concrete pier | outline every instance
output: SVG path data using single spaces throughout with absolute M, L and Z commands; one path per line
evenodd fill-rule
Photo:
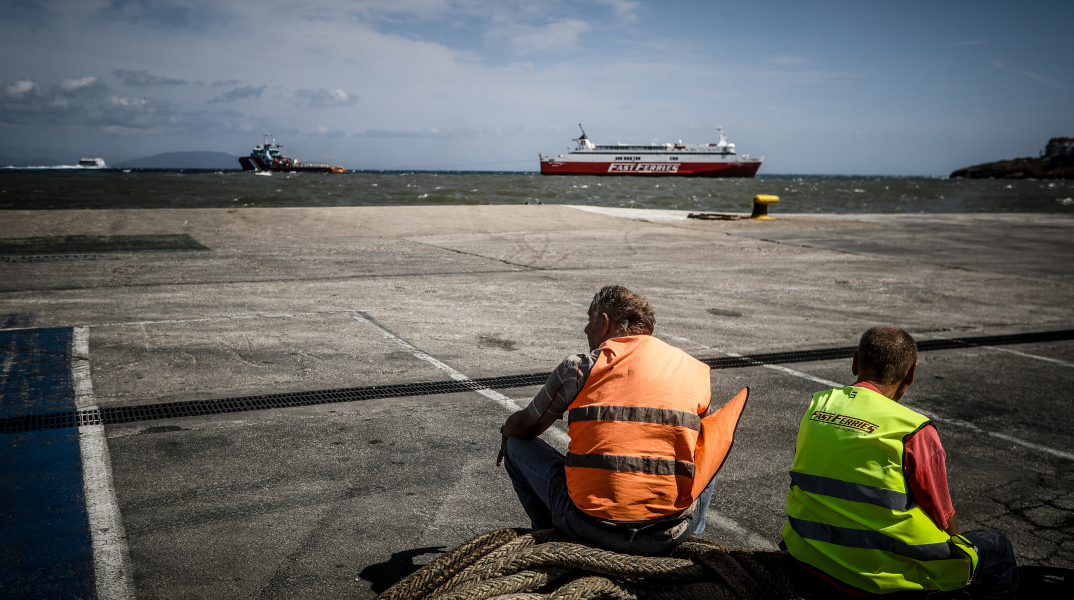
M 9 211 L 0 214 L 0 419 L 55 412 L 52 400 L 70 400 L 71 410 L 115 409 L 339 389 L 458 381 L 548 372 L 566 355 L 586 350 L 585 311 L 594 292 L 606 283 L 620 283 L 648 297 L 657 311 L 656 335 L 702 359 L 851 347 L 867 327 L 885 323 L 909 330 L 919 342 L 974 338 L 978 342 L 922 352 L 917 378 L 904 403 L 933 416 L 946 449 L 953 501 L 963 529 L 992 528 L 1009 534 L 1021 563 L 1074 568 L 1074 404 L 1074 217 L 1059 215 L 1011 214 L 806 216 L 778 214 L 772 221 L 697 221 L 679 212 L 544 205 L 183 210 Z M 25 561 L 0 576 L 9 589 L 28 590 L 59 573 L 101 597 L 176 598 L 370 597 L 440 552 L 491 528 L 528 526 L 504 472 L 494 465 L 502 422 L 539 389 L 531 383 L 514 387 L 435 388 L 393 397 L 166 418 L 148 414 L 126 422 L 0 434 L 0 459 L 21 491 L 2 500 L 0 520 L 34 509 L 27 478 L 61 478 L 59 463 L 21 452 L 49 436 L 76 442 L 87 488 L 50 502 L 89 516 L 89 534 L 70 534 L 108 564 L 26 548 L 53 534 L 56 519 L 42 519 L 36 531 L 0 534 L 0 556 Z M 812 391 L 853 382 L 848 358 L 713 369 L 713 399 L 722 403 L 747 384 L 752 392 L 732 454 L 719 475 L 705 536 L 731 545 L 772 546 L 779 540 L 796 429 Z M 564 427 L 556 427 L 545 438 L 564 448 Z

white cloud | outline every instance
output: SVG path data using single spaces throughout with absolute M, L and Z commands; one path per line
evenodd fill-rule
M 108 99 L 110 104 L 117 107 L 128 108 L 143 108 L 149 106 L 150 101 L 144 98 L 136 98 L 112 96 Z
M 300 89 L 295 92 L 295 96 L 303 99 L 307 101 L 307 105 L 311 107 L 330 107 L 349 106 L 357 102 L 359 98 L 355 95 L 351 95 L 341 89 L 330 90 L 322 89 L 315 91 L 304 89 Z
M 209 100 L 208 103 L 231 102 L 242 100 L 260 98 L 267 86 L 263 85 L 258 87 L 250 86 L 245 86 L 233 89 Z
M 491 39 L 503 39 L 509 42 L 518 52 L 525 53 L 551 51 L 561 52 L 570 50 L 577 45 L 582 35 L 592 30 L 593 26 L 584 21 L 576 19 L 565 19 L 552 22 L 541 26 L 513 23 L 502 23 L 494 25 L 487 34 Z
M 151 75 L 145 70 L 116 69 L 111 72 L 124 84 L 130 86 L 142 87 L 163 86 L 186 85 L 186 80 Z
M 5 87 L 5 93 L 9 96 L 18 98 L 29 94 L 38 90 L 38 84 L 31 80 L 27 79 L 23 79 L 9 84 Z
M 86 96 L 84 95 L 104 93 L 108 87 L 95 76 L 86 76 L 88 77 L 64 79 L 58 86 L 56 90 L 59 94 Z
M 597 0 L 597 1 L 611 6 L 620 20 L 625 23 L 632 23 L 637 20 L 637 16 L 635 12 L 640 5 L 640 2 L 629 0 Z
M 316 135 L 323 137 L 334 138 L 338 138 L 346 136 L 346 132 L 340 129 L 327 126 L 319 123 L 317 126 L 317 131 Z

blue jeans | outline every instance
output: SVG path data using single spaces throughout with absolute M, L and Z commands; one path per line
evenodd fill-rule
M 704 531 L 706 515 L 713 491 L 715 478 L 703 491 L 693 512 L 683 520 L 657 521 L 651 525 L 634 528 L 604 525 L 581 512 L 570 499 L 566 484 L 564 456 L 539 437 L 530 441 L 511 437 L 507 444 L 504 460 L 505 467 L 518 497 L 531 521 L 533 529 L 555 528 L 569 536 L 609 550 L 635 554 L 655 554 L 668 551 L 691 535 L 699 535 Z
M 965 588 L 975 598 L 990 599 L 1002 599 L 1013 598 L 1018 585 L 1018 572 L 1013 549 L 1009 540 L 1003 533 L 989 530 L 976 530 L 961 534 L 976 547 L 979 558 L 977 571 L 969 584 Z

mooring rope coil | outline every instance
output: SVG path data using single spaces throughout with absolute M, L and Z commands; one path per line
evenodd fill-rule
M 378 600 L 588 600 L 599 598 L 622 600 L 753 600 L 770 599 L 789 600 L 815 598 L 786 552 L 726 547 L 695 536 L 688 539 L 668 555 L 648 556 L 624 554 L 602 549 L 573 540 L 554 530 L 499 529 L 480 535 L 451 550 L 396 584 L 379 596 Z

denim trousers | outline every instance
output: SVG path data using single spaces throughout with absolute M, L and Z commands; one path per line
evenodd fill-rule
M 977 570 L 972 580 L 965 589 L 975 598 L 995 600 L 1014 598 L 1018 583 L 1018 572 L 1012 544 L 1004 533 L 988 530 L 976 530 L 961 534 L 977 548 L 979 559 Z
M 693 512 L 683 520 L 657 521 L 649 525 L 632 528 L 625 526 L 607 526 L 581 512 L 569 497 L 566 481 L 564 456 L 542 439 L 525 440 L 511 437 L 507 443 L 504 460 L 505 467 L 518 497 L 534 529 L 554 528 L 573 538 L 613 551 L 636 554 L 656 554 L 669 551 L 691 535 L 700 535 L 705 529 L 706 514 L 714 488 L 714 477 L 702 493 Z

